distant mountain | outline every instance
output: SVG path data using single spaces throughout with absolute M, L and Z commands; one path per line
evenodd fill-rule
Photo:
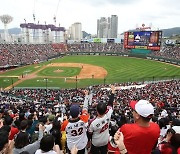
M 21 33 L 21 29 L 19 28 L 10 28 L 12 29 L 8 29 L 9 34 L 20 34 Z M 3 33 L 4 31 L 4 29 L 0 29 L 0 33 Z
M 91 34 L 86 33 L 88 32 L 82 31 L 83 35 L 83 38 L 88 38 Z
M 175 28 L 161 29 L 163 32 L 163 36 L 165 37 L 169 37 L 175 35 L 180 35 L 180 27 L 173 27 Z M 128 30 L 131 31 L 135 31 L 135 29 L 133 30 Z M 122 32 L 122 34 L 123 34 L 123 33 Z
M 180 27 L 173 27 L 175 28 L 161 29 L 163 32 L 163 36 L 165 37 L 169 37 L 175 35 L 180 35 Z M 19 28 L 12 28 L 8 30 L 10 34 L 20 34 L 21 33 L 21 29 Z M 82 31 L 83 35 L 83 38 L 90 37 L 88 36 L 92 35 L 84 31 Z M 0 29 L 0 33 L 3 33 L 4 30 L 2 29 Z M 128 30 L 131 31 L 136 31 L 134 30 Z
M 169 37 L 175 35 L 180 35 L 180 27 L 173 27 L 175 28 L 163 29 L 162 28 L 163 34 L 164 37 Z

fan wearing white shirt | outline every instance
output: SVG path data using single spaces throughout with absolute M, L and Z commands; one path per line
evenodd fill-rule
M 51 135 L 47 135 L 43 137 L 40 142 L 40 149 L 37 150 L 35 154 L 62 154 L 60 150 L 58 145 L 55 145 L 55 141 L 53 136 Z

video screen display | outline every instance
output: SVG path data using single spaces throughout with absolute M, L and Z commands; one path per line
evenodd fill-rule
M 135 32 L 127 32 L 125 33 L 124 42 L 125 46 L 123 47 L 128 48 L 136 48 L 147 49 L 156 50 L 160 50 L 161 41 L 162 35 L 162 31 L 139 31 Z

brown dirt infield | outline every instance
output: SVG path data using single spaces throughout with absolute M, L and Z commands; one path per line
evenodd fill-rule
M 43 78 L 66 78 L 64 77 L 60 77 L 44 76 L 37 76 L 37 73 L 44 69 L 48 67 L 77 67 L 81 68 L 79 75 L 77 75 L 78 80 L 81 79 L 93 78 L 96 79 L 102 79 L 107 76 L 107 71 L 102 67 L 97 66 L 88 64 L 78 63 L 53 63 L 46 65 L 42 67 L 38 70 L 32 73 L 26 75 L 22 77 L 23 76 L 18 76 L 19 80 L 13 84 L 14 87 L 20 83 L 26 80 L 36 78 L 36 77 Z M 7 87 L 6 86 L 5 90 L 8 90 L 12 88 L 12 85 L 11 85 Z M 74 79 L 77 77 L 75 76 L 71 77 L 67 77 L 70 78 Z M 59 72 L 57 73 L 64 71 L 62 70 L 55 70 Z M 75 82 L 73 81 L 66 81 L 69 82 Z
M 103 79 L 106 75 L 107 77 L 107 71 L 102 67 L 97 66 L 88 64 L 78 63 L 50 63 L 52 64 L 48 64 L 47 67 L 77 67 L 81 68 L 80 74 L 78 75 L 77 76 L 78 79 L 84 79 L 88 78 Z M 72 77 L 70 78 L 75 78 L 76 76 Z

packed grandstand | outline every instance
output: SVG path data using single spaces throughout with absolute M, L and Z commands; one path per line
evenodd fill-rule
M 48 152 L 53 154 L 68 153 L 77 153 L 76 146 L 80 153 L 95 153 L 99 150 L 103 154 L 103 150 L 109 153 L 150 154 L 148 153 L 176 154 L 180 153 L 180 88 L 180 82 L 178 78 L 177 80 L 145 82 L 116 83 L 112 85 L 96 85 L 85 88 L 71 89 L 13 89 L 6 91 L 1 89 L 0 96 L 0 153 L 7 154 L 34 153 L 38 154 Z M 78 52 L 97 53 L 121 53 L 126 55 L 130 55 L 130 50 L 124 49 L 123 44 L 109 43 L 77 43 L 75 44 L 0 44 L 0 66 L 3 71 L 13 66 L 19 66 L 43 62 L 70 53 Z M 160 57 L 171 60 L 180 60 L 180 46 L 165 46 L 159 51 L 153 51 L 146 56 L 151 56 Z M 129 141 L 127 137 L 132 137 L 133 133 L 129 135 L 125 130 L 124 135 L 124 143 L 120 143 L 120 137 L 116 132 L 124 129 L 129 124 L 137 123 L 140 118 L 142 126 L 146 128 L 140 134 L 138 139 Z M 145 117 L 145 123 L 140 115 L 136 120 L 137 115 L 144 111 L 137 110 L 136 104 L 134 109 L 128 104 L 133 100 L 138 104 L 139 100 L 148 100 L 147 104 L 151 103 L 153 107 L 153 113 Z M 154 128 L 153 133 L 145 134 L 150 138 L 143 140 L 140 139 L 152 123 L 158 126 L 156 130 L 158 137 L 154 137 L 155 142 L 152 142 L 153 146 L 150 146 L 151 137 L 156 129 Z M 92 133 L 96 132 L 96 126 L 101 127 L 99 123 L 92 125 L 94 119 L 99 119 L 111 115 L 110 119 L 102 120 L 102 125 L 107 121 L 108 123 L 107 127 L 102 127 L 100 133 L 95 135 Z M 84 133 L 81 126 L 77 131 L 72 131 L 71 142 L 68 130 L 74 127 L 70 124 L 76 123 L 77 128 L 79 120 L 85 128 Z M 105 112 L 101 113 L 98 104 L 105 104 Z M 87 122 L 81 117 L 89 115 Z M 102 145 L 100 138 L 106 139 Z M 84 142 L 82 142 L 81 135 L 84 135 Z M 106 132 L 103 137 L 98 134 Z M 140 130 L 137 127 L 134 134 Z M 82 147 L 80 145 L 86 144 L 88 146 Z M 148 126 L 144 126 L 144 124 L 149 124 Z M 80 136 L 74 140 L 74 137 Z M 88 125 L 84 126 L 83 122 Z M 71 148 L 74 144 L 76 147 Z M 136 140 L 139 143 L 134 143 Z M 135 144 L 135 149 L 132 148 Z M 112 110 L 111 114 L 108 112 Z M 148 118 L 151 122 L 147 121 Z M 148 147 L 143 147 L 145 145 Z
M 0 44 L 0 67 L 2 68 L 6 68 L 12 66 L 16 66 L 23 65 L 32 64 L 36 62 L 41 62 L 46 61 L 49 59 L 61 56 L 63 53 L 80 52 L 85 52 L 90 53 L 94 52 L 105 53 L 113 53 L 130 54 L 130 50 L 124 49 L 123 48 L 123 44 L 117 43 L 77 43 L 75 44 Z M 180 59 L 180 46 L 166 46 L 166 45 L 159 51 L 153 51 L 149 54 L 146 56 L 153 56 L 165 58 L 167 59 L 178 60 Z

